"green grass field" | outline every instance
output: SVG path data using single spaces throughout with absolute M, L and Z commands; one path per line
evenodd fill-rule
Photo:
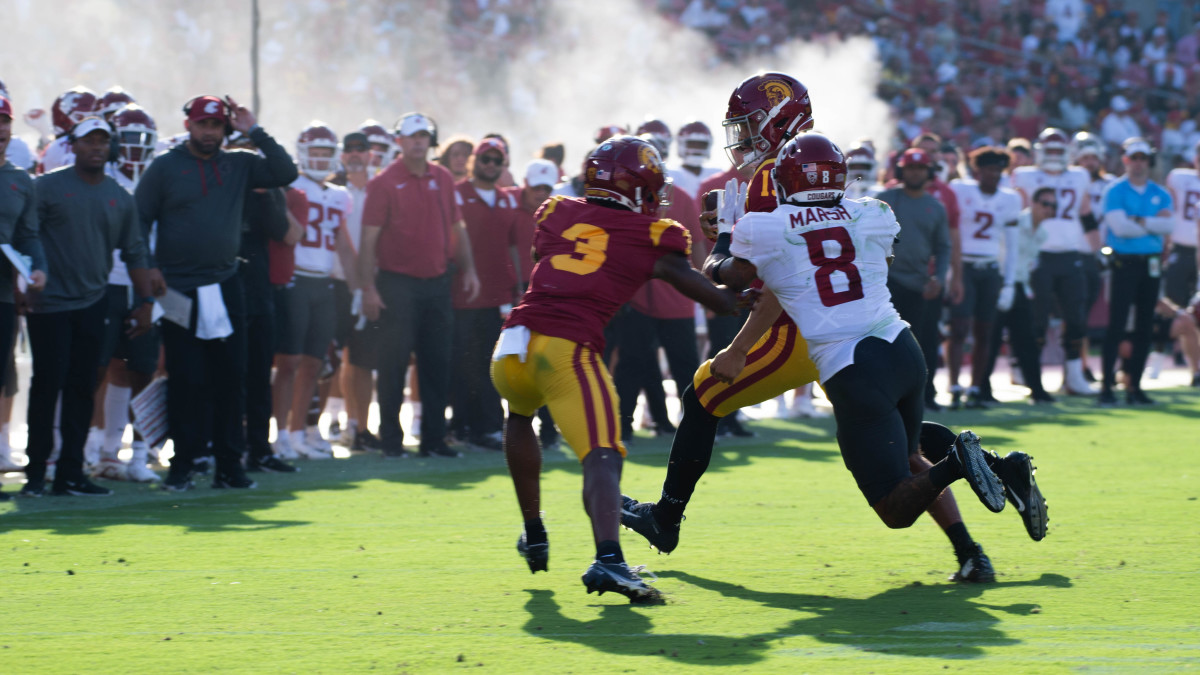
M 220 492 L 206 486 L 180 496 L 123 484 L 114 498 L 45 498 L 0 504 L 4 589 L 0 668 L 5 673 L 343 672 L 662 673 L 687 672 L 1011 673 L 1200 671 L 1200 461 L 1195 440 L 1200 401 L 1194 390 L 1158 391 L 1158 409 L 1098 411 L 1083 401 L 1039 409 L 1013 404 L 985 413 L 945 413 L 938 420 L 977 431 L 990 449 L 1030 451 L 1049 504 L 1050 534 L 1042 543 L 1029 540 L 1013 508 L 991 515 L 961 482 L 954 486 L 969 528 L 991 556 L 1000 578 L 993 586 L 959 586 L 945 580 L 955 567 L 949 543 L 927 517 L 908 530 L 888 531 L 862 500 L 835 447 L 832 420 L 756 423 L 759 439 L 721 444 L 691 506 L 676 553 L 657 557 L 634 532 L 622 532 L 629 562 L 648 564 L 668 598 L 666 606 L 632 606 L 618 594 L 586 595 L 579 578 L 593 554 L 575 459 L 548 456 L 542 485 L 551 546 L 550 573 L 532 576 L 513 548 L 521 520 L 501 456 L 475 452 L 460 460 L 383 460 L 374 456 L 305 465 L 298 476 L 265 475 L 256 491 Z M 625 469 L 624 491 L 643 500 L 657 496 L 665 466 L 668 442 L 639 436 Z

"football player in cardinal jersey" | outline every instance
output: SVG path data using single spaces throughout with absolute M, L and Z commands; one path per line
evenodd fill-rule
M 705 123 L 697 120 L 682 125 L 675 140 L 681 166 L 670 170 L 670 174 L 674 182 L 676 192 L 681 190 L 686 192 L 695 200 L 702 193 L 701 186 L 706 180 L 721 172 L 717 168 L 704 165 L 710 159 L 713 140 L 712 132 Z
M 1070 139 L 1061 129 L 1046 128 L 1034 142 L 1035 166 L 1017 168 L 1013 173 L 1013 183 L 1027 207 L 1032 194 L 1041 187 L 1052 187 L 1056 189 L 1057 216 L 1042 223 L 1048 235 L 1041 243 L 1037 266 L 1031 280 L 1034 297 L 1034 330 L 1039 342 L 1044 341 L 1051 311 L 1057 306 L 1064 322 L 1062 343 L 1066 356 L 1064 371 L 1064 392 L 1073 395 L 1095 395 L 1094 391 L 1084 376 L 1081 356 L 1087 312 L 1091 308 L 1085 306 L 1087 288 L 1081 251 L 1087 247 L 1087 233 L 1097 230 L 1098 225 L 1089 197 L 1090 177 L 1085 169 L 1069 166 L 1068 154 Z
M 846 151 L 847 179 L 845 194 L 847 199 L 855 199 L 878 194 L 884 187 L 877 181 L 877 170 L 876 151 L 872 142 L 866 138 L 858 141 Z
M 276 454 L 288 460 L 297 456 L 313 459 L 332 458 L 331 447 L 316 427 L 306 428 L 306 416 L 321 366 L 332 341 L 336 325 L 334 290 L 332 275 L 335 258 L 340 260 L 350 291 L 358 288 L 353 272 L 358 266 L 354 248 L 345 224 L 347 216 L 355 207 L 347 188 L 325 182 L 337 167 L 338 138 L 331 128 L 314 120 L 300 134 L 296 143 L 297 162 L 301 175 L 290 186 L 305 193 L 308 203 L 308 219 L 305 224 L 305 234 L 295 248 L 295 273 L 292 281 L 282 289 L 277 297 L 284 320 L 280 327 L 274 402 L 278 433 Z
M 1045 504 L 1033 479 L 1029 455 L 1014 453 L 1002 459 L 980 448 L 979 438 L 967 430 L 958 435 L 946 456 L 933 465 L 920 454 L 925 380 L 925 359 L 912 333 L 891 304 L 887 283 L 893 243 L 901 228 L 887 203 L 872 199 L 843 200 L 846 161 L 837 146 L 820 134 L 810 132 L 788 142 L 781 150 L 771 173 L 780 207 L 769 213 L 749 213 L 739 219 L 738 208 L 721 208 L 718 241 L 704 268 L 715 282 L 741 288 L 759 277 L 798 324 L 833 407 L 842 457 L 868 503 L 889 528 L 906 528 L 938 501 L 947 500 L 949 484 L 963 477 L 992 512 L 1003 510 L 1006 493 L 1027 505 L 1022 514 L 1031 537 L 1037 540 L 1045 534 Z M 980 546 L 975 544 L 958 552 L 963 567 L 951 578 L 994 577 Z M 726 383 L 739 376 L 747 366 L 744 352 L 719 355 L 711 368 Z M 989 181 L 994 189 L 999 172 Z
M 986 377 L 984 368 L 989 352 L 989 338 L 997 310 L 1006 311 L 1012 306 L 1017 262 L 1017 222 L 1022 206 L 1020 197 L 1015 191 L 999 187 L 1000 179 L 1009 162 L 1009 155 L 1005 150 L 988 146 L 973 151 L 970 156 L 971 169 L 978 180 L 954 179 L 950 183 L 958 201 L 962 242 L 964 299 L 951 307 L 951 327 L 947 355 L 952 407 L 958 408 L 964 390 L 958 383 L 963 357 L 963 346 L 969 333 L 975 335 L 972 357 L 972 385 L 967 391 L 967 408 L 985 407 L 979 393 Z M 999 263 L 1002 257 L 1006 264 L 1002 275 Z
M 604 141 L 589 157 L 585 173 L 586 199 L 551 197 L 538 211 L 534 246 L 536 260 L 529 290 L 507 320 L 493 355 L 492 377 L 497 390 L 509 403 L 504 448 L 525 525 L 517 546 L 532 572 L 548 569 L 548 540 L 541 518 L 540 486 L 541 455 L 530 419 L 539 407 L 547 405 L 582 465 L 584 506 L 591 519 L 597 558 L 582 578 L 588 592 L 618 592 L 637 602 L 653 602 L 662 597 L 625 562 L 618 540 L 621 500 L 619 483 L 625 450 L 618 433 L 617 397 L 609 374 L 600 357 L 604 346 L 603 327 L 646 280 L 660 277 L 717 312 L 735 311 L 738 295 L 710 284 L 688 263 L 691 241 L 683 225 L 657 215 L 668 202 L 670 184 L 657 151 L 648 141 L 621 135 Z
M 74 164 L 74 158 L 69 137 L 69 133 L 79 121 L 95 112 L 98 100 L 94 92 L 82 86 L 76 86 L 56 98 L 51 109 L 51 117 L 55 138 L 43 151 L 40 163 L 40 173 L 46 173 L 60 167 Z

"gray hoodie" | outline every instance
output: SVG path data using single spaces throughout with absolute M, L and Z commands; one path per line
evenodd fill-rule
M 298 173 L 292 158 L 268 133 L 257 127 L 249 134 L 264 156 L 245 150 L 220 151 L 210 159 L 201 159 L 192 154 L 184 142 L 154 160 L 139 182 L 135 194 L 144 234 L 157 221 L 155 260 L 170 287 L 181 292 L 224 281 L 236 273 L 241 242 L 244 200 L 249 189 L 283 187 L 296 180 Z

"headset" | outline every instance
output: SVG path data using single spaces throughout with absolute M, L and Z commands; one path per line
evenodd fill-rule
M 438 136 L 438 130 L 440 125 L 430 116 L 426 114 L 417 112 L 403 114 L 395 123 L 393 129 L 394 134 L 398 136 L 403 123 L 407 119 L 416 116 L 421 116 L 428 120 L 433 125 L 433 130 L 431 134 L 430 147 L 435 148 L 439 147 Z
M 109 153 L 106 162 L 111 163 L 121 161 L 119 139 L 111 124 L 98 115 L 89 115 L 85 120 L 93 117 L 105 122 L 109 130 L 110 140 L 110 144 Z M 74 134 L 74 129 L 79 125 L 77 124 L 67 136 L 69 144 L 74 144 L 77 139 Z
M 190 118 L 190 112 L 196 101 L 207 96 L 218 100 L 221 106 L 225 119 L 225 136 L 228 137 L 234 133 L 234 129 L 232 125 L 232 110 L 225 99 L 214 95 L 203 95 L 194 97 L 185 103 L 182 109 L 185 116 Z

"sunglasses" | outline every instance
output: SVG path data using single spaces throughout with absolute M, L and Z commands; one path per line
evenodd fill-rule
M 496 155 L 483 155 L 478 157 L 476 161 L 482 164 L 503 165 L 504 159 Z
M 1046 208 L 1053 209 L 1057 209 L 1057 202 L 1043 201 L 1039 201 L 1038 204 Z

